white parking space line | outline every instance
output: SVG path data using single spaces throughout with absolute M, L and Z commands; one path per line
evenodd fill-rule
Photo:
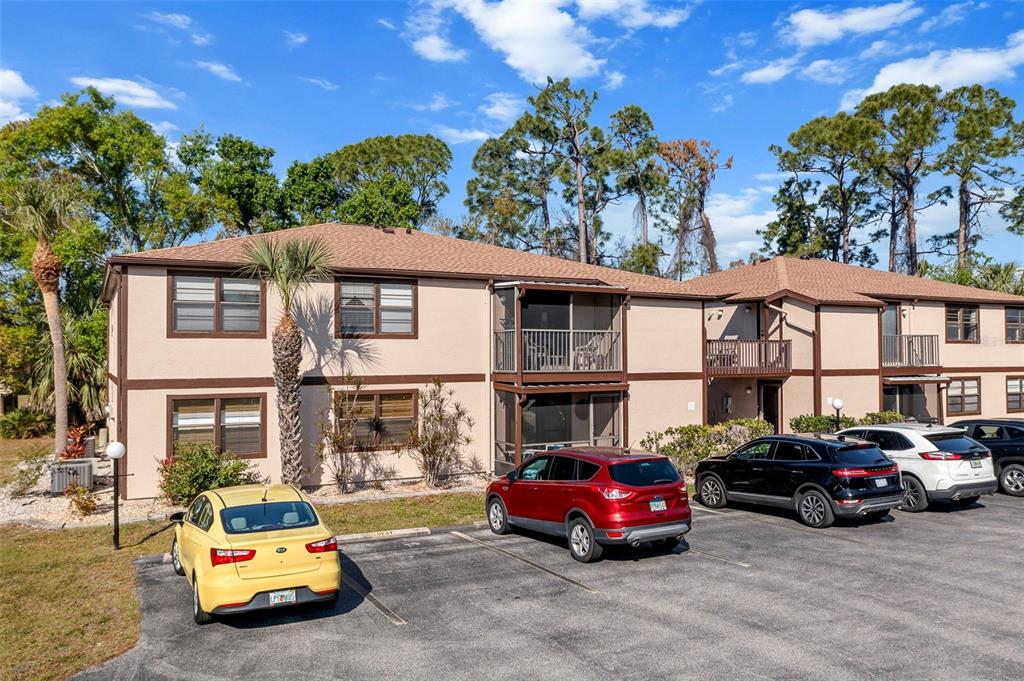
M 692 546 L 684 553 L 693 553 L 728 563 L 748 569 L 752 567 L 751 564 L 723 557 L 701 550 L 692 548 Z
M 600 591 L 592 587 L 557 572 L 514 553 L 493 545 L 491 542 L 485 542 L 469 536 L 459 531 L 451 531 L 452 535 L 464 540 L 497 552 L 521 562 L 591 593 L 600 593 Z
M 691 511 L 694 512 L 707 513 L 715 515 L 731 515 L 733 512 L 725 512 L 717 510 L 714 510 L 702 507 L 691 506 Z
M 360 596 L 374 607 L 390 621 L 393 625 L 400 626 L 408 623 L 372 594 L 368 592 L 360 585 L 343 573 L 342 576 L 342 582 L 351 588 Z

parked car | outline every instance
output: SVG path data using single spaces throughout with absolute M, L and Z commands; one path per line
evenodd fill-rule
M 836 516 L 882 518 L 902 502 L 899 470 L 893 461 L 872 443 L 844 436 L 817 434 L 804 436 L 774 436 L 755 439 L 727 455 L 705 459 L 698 464 L 696 472 L 698 501 L 707 507 L 718 508 L 730 502 L 743 502 L 793 509 L 804 524 L 816 528 L 825 528 L 833 524 Z
M 340 588 L 341 569 L 334 535 L 320 520 L 306 495 L 288 485 L 247 485 L 218 489 L 200 494 L 186 511 L 173 514 L 169 518 L 176 523 L 171 549 L 171 560 L 175 572 L 186 577 L 191 585 L 193 616 L 199 625 L 211 621 L 213 615 L 237 613 L 318 601 L 337 601 Z
M 854 427 L 839 432 L 873 442 L 898 464 L 902 475 L 904 498 L 901 509 L 910 512 L 922 512 L 934 500 L 947 500 L 958 505 L 969 505 L 977 501 L 981 495 L 994 493 L 997 485 L 989 449 L 966 436 L 962 429 L 929 424 L 909 423 Z
M 1024 496 L 1024 419 L 968 419 L 955 422 L 951 426 L 965 429 L 966 434 L 989 449 L 992 454 L 994 473 L 999 481 L 999 489 L 1006 494 L 1019 497 Z
M 666 547 L 675 547 L 692 526 L 686 484 L 669 459 L 664 456 L 615 448 L 571 448 L 537 454 L 489 485 L 486 494 L 486 514 L 491 530 L 497 534 L 505 534 L 517 527 L 568 537 L 571 556 L 582 563 L 599 559 L 605 545 L 622 544 L 637 546 L 642 542 L 654 542 Z

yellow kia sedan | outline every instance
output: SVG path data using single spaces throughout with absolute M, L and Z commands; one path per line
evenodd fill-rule
M 211 621 L 213 615 L 237 613 L 319 601 L 335 602 L 339 595 L 341 572 L 336 542 L 332 532 L 321 522 L 307 496 L 293 487 L 285 485 L 247 485 L 204 492 L 195 499 L 187 511 L 173 514 L 168 518 L 176 523 L 171 552 L 173 568 L 177 574 L 186 576 L 192 587 L 193 618 L 201 625 Z

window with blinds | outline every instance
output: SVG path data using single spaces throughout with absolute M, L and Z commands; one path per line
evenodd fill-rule
M 416 422 L 416 395 L 414 391 L 402 392 L 366 393 L 361 391 L 355 396 L 346 395 L 344 400 L 340 399 L 336 400 L 336 419 L 344 418 L 343 414 L 356 421 L 353 428 L 357 447 L 362 450 L 369 450 L 377 448 L 394 448 L 406 444 L 415 432 Z
M 171 450 L 180 443 L 195 443 L 209 445 L 221 451 L 244 457 L 256 457 L 265 456 L 265 438 L 263 419 L 265 394 L 249 396 L 178 398 L 172 398 L 170 412 Z
M 414 336 L 416 332 L 416 291 L 414 282 L 389 281 L 341 280 L 337 285 L 338 305 L 337 327 L 341 335 L 400 336 Z
M 196 275 L 176 274 L 171 277 L 171 331 L 176 334 L 229 335 L 247 335 L 258 334 L 263 331 L 262 285 L 256 280 L 215 275 Z
M 947 387 L 947 414 L 975 414 L 980 413 L 980 378 L 965 378 L 961 379 L 953 379 Z
M 1006 308 L 1005 313 L 1005 339 L 1007 343 L 1024 343 L 1024 308 Z
M 946 305 L 946 342 L 954 342 L 975 343 L 979 341 L 979 308 L 975 306 L 966 306 Z
M 220 447 L 223 451 L 239 454 L 251 454 L 261 452 L 261 398 L 255 398 L 234 398 L 221 400 L 220 413 Z
M 1024 376 L 1016 376 L 1007 378 L 1007 393 L 1006 398 L 1008 411 L 1024 411 Z

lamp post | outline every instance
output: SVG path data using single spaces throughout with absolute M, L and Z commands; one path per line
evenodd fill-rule
M 114 479 L 113 490 L 113 546 L 114 550 L 120 550 L 119 539 L 119 507 L 120 467 L 119 462 L 124 456 L 126 452 L 125 446 L 121 443 L 117 441 L 108 442 L 106 449 L 106 456 L 113 461 L 113 475 Z
M 832 402 L 832 405 L 835 410 L 835 431 L 838 432 L 841 428 L 840 412 L 844 404 L 843 400 L 839 398 L 835 398 Z

